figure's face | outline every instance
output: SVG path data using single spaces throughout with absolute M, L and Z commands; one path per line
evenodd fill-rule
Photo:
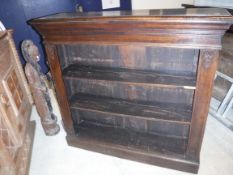
M 29 51 L 30 49 L 29 54 L 31 58 L 32 59 L 34 60 L 32 61 L 38 62 L 40 59 L 39 51 L 37 47 L 33 44 L 31 45 L 30 46 Z

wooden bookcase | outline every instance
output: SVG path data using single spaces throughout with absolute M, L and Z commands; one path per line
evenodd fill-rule
M 32 20 L 28 22 L 35 27 L 43 37 L 48 58 L 56 89 L 58 101 L 61 109 L 64 125 L 67 132 L 67 140 L 70 145 L 120 157 L 190 172 L 197 172 L 199 167 L 199 157 L 211 95 L 211 91 L 218 60 L 219 49 L 221 49 L 221 37 L 229 27 L 233 20 L 230 14 L 224 9 L 174 9 L 172 10 L 149 10 L 126 12 L 99 12 L 93 13 L 59 14 Z

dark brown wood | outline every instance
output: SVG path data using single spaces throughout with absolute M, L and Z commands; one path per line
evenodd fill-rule
M 221 42 L 219 35 L 223 34 L 226 29 L 228 29 L 232 20 L 231 15 L 224 9 L 208 9 L 183 9 L 161 10 L 147 10 L 128 12 L 107 12 L 87 13 L 59 14 L 30 21 L 30 24 L 34 25 L 40 32 L 46 41 L 55 44 L 71 42 L 75 43 L 80 42 L 103 43 L 117 43 L 121 42 L 125 43 L 129 42 L 132 43 L 143 43 L 143 45 L 152 45 L 170 47 L 197 48 L 206 48 L 210 47 L 219 49 L 221 46 Z
M 67 140 L 70 145 L 120 157 L 185 171 L 197 173 L 199 166 L 199 157 L 211 93 L 211 89 L 218 58 L 218 51 L 221 47 L 221 37 L 233 22 L 233 18 L 226 10 L 213 8 L 199 9 L 144 10 L 140 11 L 121 12 L 68 13 L 58 14 L 29 21 L 43 37 L 51 70 L 55 83 L 58 100 L 62 113 L 63 121 L 67 130 Z M 74 129 L 76 133 L 68 132 Z
M 73 64 L 65 69 L 63 74 L 65 78 L 84 79 L 98 80 L 113 81 L 118 81 L 123 83 L 132 84 L 143 84 L 144 86 L 148 85 L 149 86 L 157 86 L 164 87 L 162 86 L 171 87 L 179 87 L 184 88 L 188 85 L 190 89 L 195 89 L 195 77 L 182 76 L 178 76 L 166 74 L 157 73 L 154 71 L 146 71 L 140 70 L 126 69 L 118 68 L 118 69 L 102 67 L 81 66 Z
M 97 151 L 102 153 L 107 154 L 113 155 L 121 158 L 125 158 L 129 159 L 157 165 L 184 171 L 188 171 L 197 172 L 198 168 L 198 163 L 187 160 L 184 160 L 185 155 L 186 139 L 173 138 L 169 138 L 161 136 L 151 135 L 146 134 L 127 131 L 104 126 L 104 127 L 97 126 L 90 123 L 81 123 L 79 130 L 79 139 L 77 139 L 73 136 L 67 136 L 67 140 L 69 145 L 73 146 L 77 146 L 85 149 Z
M 104 97 L 85 94 L 77 94 L 71 98 L 71 108 L 73 111 L 73 115 L 74 121 L 79 121 L 76 125 L 76 128 L 79 128 L 80 121 L 88 121 L 113 127 L 128 129 L 141 132 L 167 136 L 176 137 L 187 138 L 189 131 L 189 126 L 191 119 L 191 106 L 173 104 L 171 103 L 167 104 L 161 103 L 148 103 L 137 101 L 124 100 L 115 98 Z
M 100 111 L 108 113 L 113 113 L 126 116 L 133 117 L 144 118 L 148 120 L 164 120 L 172 122 L 190 123 L 191 121 L 191 106 L 190 106 L 183 104 L 182 105 L 169 103 L 165 104 L 164 103 L 148 102 L 133 101 L 114 98 L 97 96 L 95 95 L 81 94 L 77 94 L 72 97 L 70 104 L 71 102 L 71 108 L 88 109 L 95 111 Z
M 174 138 L 170 138 L 161 136 L 146 134 L 142 133 L 132 132 L 128 130 L 117 129 L 115 128 L 104 126 L 97 126 L 87 122 L 82 122 L 80 125 L 79 129 L 79 133 L 80 139 L 89 139 L 90 141 L 97 142 L 103 142 L 107 144 L 117 144 L 114 146 L 123 147 L 128 147 L 133 149 L 137 149 L 144 150 L 148 153 L 153 152 L 157 152 L 160 154 L 172 154 L 176 155 L 177 154 L 181 156 L 182 157 L 185 152 L 186 144 L 187 139 Z M 86 129 L 89 132 L 85 132 Z
M 185 8 L 212 8 L 210 6 L 197 6 L 192 4 L 182 4 L 182 7 L 185 7 Z M 213 8 L 213 7 L 212 7 Z
M 175 88 L 168 88 L 156 86 L 142 86 L 142 84 L 128 84 L 120 82 L 109 81 L 99 80 L 94 80 L 72 79 L 68 79 L 64 77 L 65 86 L 67 91 L 68 98 L 70 98 L 77 93 L 93 94 L 96 95 L 115 98 L 127 99 L 139 101 L 144 101 L 153 102 L 155 101 L 163 103 L 172 103 L 192 105 L 192 100 L 194 92 L 194 89 Z
M 51 70 L 51 74 L 52 74 L 55 86 L 56 94 L 57 99 L 59 104 L 63 121 L 64 127 L 67 133 L 72 134 L 74 134 L 73 124 L 69 107 L 69 103 L 68 103 L 66 94 L 63 81 L 62 78 L 62 74 L 57 53 L 56 47 L 53 45 L 46 44 L 45 46 L 48 59 L 48 62 Z
M 205 129 L 205 125 L 209 109 L 210 97 L 211 99 L 214 76 L 218 65 L 219 51 L 215 50 L 201 50 L 199 60 L 197 79 L 197 88 L 195 92 L 194 100 L 193 105 L 193 110 L 192 119 L 189 137 L 189 140 L 187 148 L 187 156 L 194 160 L 200 161 L 199 160 L 199 159 L 202 141 L 204 134 Z

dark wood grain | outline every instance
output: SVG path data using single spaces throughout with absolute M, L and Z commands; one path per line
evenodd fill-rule
M 195 83 L 196 85 L 195 77 L 183 76 L 177 76 L 170 74 L 162 74 L 158 72 L 128 69 L 124 69 L 120 68 L 116 69 L 104 67 L 94 67 L 88 66 L 72 65 L 70 66 L 69 66 L 64 70 L 63 75 L 65 78 L 84 79 L 99 80 L 114 81 L 118 81 L 123 83 L 134 84 L 143 84 L 144 86 L 148 85 L 149 86 L 157 86 L 164 87 L 162 86 L 171 87 L 177 87 L 186 88 L 195 89 Z
M 214 8 L 202 9 L 188 9 L 149 10 L 121 12 L 66 13 L 58 14 L 29 21 L 42 36 L 46 46 L 51 70 L 55 83 L 58 101 L 60 106 L 65 127 L 68 133 L 67 140 L 70 145 L 120 157 L 179 170 L 197 173 L 199 166 L 199 159 L 202 140 L 207 117 L 213 79 L 217 65 L 218 51 L 221 47 L 221 39 L 223 35 L 233 22 L 233 18 L 226 10 Z
M 70 112 L 69 105 L 68 101 L 65 99 L 67 99 L 63 81 L 62 78 L 62 74 L 61 70 L 57 53 L 56 47 L 52 45 L 46 44 L 45 47 L 49 64 L 55 85 L 56 95 L 58 102 L 61 107 L 60 109 L 61 111 L 62 119 L 66 132 L 70 134 L 74 133 L 73 124 Z
M 153 103 L 149 102 L 145 102 L 125 100 L 121 99 L 107 97 L 103 97 L 94 95 L 84 94 L 77 94 L 72 97 L 70 104 L 71 104 L 71 108 L 85 109 L 94 111 L 98 111 L 108 113 L 112 113 L 126 116 L 135 118 L 143 118 L 147 120 L 164 120 L 172 122 L 190 123 L 191 121 L 192 106 L 189 106 L 185 104 L 178 104 L 153 102 Z
M 199 53 L 199 50 L 191 49 L 172 48 L 158 47 L 150 47 L 134 45 L 112 45 L 100 44 L 71 44 L 59 45 L 58 48 L 59 59 L 62 69 L 70 65 L 77 64 L 92 66 L 96 67 L 117 68 L 121 68 L 154 71 L 160 73 L 185 76 L 183 75 L 192 76 L 196 75 L 197 62 Z
M 219 51 L 215 50 L 201 50 L 199 60 L 198 70 L 197 81 L 197 88 L 195 92 L 193 106 L 192 122 L 190 130 L 189 140 L 187 148 L 187 156 L 194 160 L 199 161 L 200 157 L 200 153 L 203 136 L 204 136 L 205 126 L 208 114 L 210 100 L 212 93 L 213 82 L 216 70 L 218 65 Z
M 77 94 L 72 97 L 70 104 L 73 112 L 73 121 L 77 121 L 75 124 L 78 129 L 80 121 L 87 121 L 95 123 L 98 125 L 100 124 L 117 128 L 122 128 L 136 131 L 141 132 L 154 133 L 158 135 L 162 135 L 166 136 L 175 137 L 187 138 L 189 133 L 189 126 L 191 119 L 191 106 L 184 105 L 180 105 L 168 103 L 155 103 L 145 102 L 125 100 L 114 98 L 85 94 Z
M 146 11 L 142 13 L 137 11 L 133 12 L 126 12 L 126 16 L 124 12 L 112 12 L 102 13 L 104 14 L 98 13 L 93 15 L 76 13 L 77 14 L 60 14 L 46 18 L 40 18 L 29 22 L 33 25 L 40 31 L 46 41 L 52 43 L 75 43 L 80 42 L 103 43 L 118 43 L 122 42 L 135 43 L 140 43 L 166 47 L 197 48 L 206 48 L 210 47 L 218 49 L 221 48 L 221 41 L 218 35 L 222 35 L 230 26 L 233 21 L 231 16 L 225 9 L 205 9 L 209 12 L 205 14 L 203 9 L 188 9 L 186 10 L 165 10 L 164 16 L 162 11 Z M 158 15 L 149 15 L 154 13 Z
M 119 129 L 114 128 L 105 126 L 100 126 L 94 125 L 88 122 L 82 122 L 79 126 L 78 134 L 80 139 L 87 139 L 94 142 L 103 142 L 106 144 L 112 144 L 116 146 L 122 147 L 129 148 L 142 150 L 149 153 L 156 152 L 160 153 L 161 154 L 172 154 L 176 155 L 178 154 L 181 158 L 184 155 L 186 146 L 186 139 L 174 138 L 166 137 L 150 134 L 131 132 L 129 130 Z
M 180 87 L 168 88 L 170 86 L 163 86 L 161 87 L 153 85 L 154 86 L 148 86 L 141 84 L 128 84 L 123 82 L 113 81 L 98 80 L 78 79 L 71 79 L 64 76 L 64 81 L 67 92 L 68 98 L 70 98 L 77 93 L 83 93 L 96 95 L 103 96 L 108 96 L 114 98 L 128 99 L 133 100 L 153 102 L 154 101 L 165 103 L 169 102 L 172 103 L 192 105 L 192 101 L 194 90 L 181 88 Z
M 156 135 L 151 135 L 140 133 L 119 129 L 109 127 L 97 126 L 87 122 L 80 123 L 80 126 L 78 132 L 78 139 L 72 136 L 67 136 L 67 140 L 69 145 L 75 146 L 86 149 L 116 156 L 121 158 L 125 158 L 157 165 L 180 170 L 184 171 L 188 171 L 197 172 L 198 168 L 197 162 L 191 161 L 185 159 L 185 155 L 186 139 L 182 139 L 165 137 Z

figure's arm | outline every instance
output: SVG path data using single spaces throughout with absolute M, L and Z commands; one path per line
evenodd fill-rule
M 32 86 L 35 82 L 33 76 L 32 68 L 30 64 L 28 62 L 25 67 L 25 72 L 27 80 L 30 86 Z
M 47 88 L 45 82 L 44 83 L 44 78 L 40 77 L 36 71 L 34 69 L 28 62 L 25 67 L 25 73 L 29 84 L 32 90 L 32 88 L 34 88 L 38 89 L 42 91 L 47 92 Z
M 44 89 L 42 90 L 47 91 L 48 91 L 49 86 L 48 85 L 48 81 L 45 75 L 40 75 L 40 77 L 41 83 Z

